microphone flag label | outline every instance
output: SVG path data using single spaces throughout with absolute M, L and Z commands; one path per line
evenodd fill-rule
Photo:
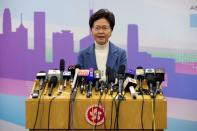
M 88 107 L 86 111 L 85 116 L 87 122 L 92 125 L 99 125 L 103 124 L 105 119 L 105 114 L 104 109 L 101 105 L 97 106 L 99 105 L 92 105 Z

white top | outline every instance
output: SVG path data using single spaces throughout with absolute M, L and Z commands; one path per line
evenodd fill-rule
M 95 42 L 95 53 L 97 66 L 98 70 L 102 71 L 101 72 L 101 79 L 105 81 L 106 79 L 105 73 L 106 71 L 106 67 L 108 55 L 109 49 L 109 40 L 106 44 L 102 45 L 100 45 Z

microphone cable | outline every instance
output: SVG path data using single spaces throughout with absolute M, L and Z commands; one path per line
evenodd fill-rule
M 94 113 L 94 111 L 93 111 L 93 102 L 92 102 L 92 97 L 90 98 L 91 106 L 92 106 L 91 110 L 92 110 L 92 113 Z M 93 130 L 94 130 L 94 126 L 93 126 Z M 93 121 L 93 122 L 95 122 Z M 93 116 L 94 117 L 94 116 Z M 95 123 L 94 124 L 95 124 Z
M 68 130 L 70 130 L 70 128 L 74 128 L 72 126 L 73 121 L 72 116 L 73 118 L 73 108 L 74 100 L 74 96 L 73 98 L 74 94 L 73 96 L 74 91 L 70 93 L 69 107 L 69 111 L 68 114 L 69 112 L 68 117 Z
M 153 102 L 151 102 L 152 104 L 152 114 L 153 112 L 152 116 L 153 114 L 152 126 L 152 130 L 155 131 L 156 131 L 155 117 L 155 99 L 154 97 L 151 101 Z
M 52 97 L 49 103 L 49 107 L 48 116 L 48 131 L 49 131 L 50 125 L 50 117 L 51 107 L 52 101 L 58 96 L 54 96 L 53 99 Z
M 97 123 L 98 113 L 98 109 L 99 105 L 103 104 L 101 102 L 102 95 L 100 95 L 97 105 L 97 109 L 96 118 L 96 122 L 94 126 L 94 130 L 96 130 Z
M 69 106 L 68 117 L 68 131 L 70 130 L 70 125 L 71 113 L 71 109 L 72 111 L 71 106 L 71 97 L 72 93 L 70 93 L 69 105 L 68 108 Z
M 124 93 L 122 97 L 122 95 L 118 96 L 118 104 L 116 108 L 116 127 L 118 131 L 119 129 L 119 114 L 120 106 L 121 102 L 125 99 L 125 94 L 127 93 Z M 116 105 L 116 104 L 115 103 L 115 105 Z
M 141 112 L 141 122 L 142 130 L 144 130 L 143 119 L 144 105 L 144 91 L 141 85 L 140 84 L 139 91 L 140 95 L 141 93 L 142 99 Z
M 116 117 L 117 121 L 116 125 L 118 130 L 119 130 L 119 116 L 120 104 L 122 100 L 123 99 L 118 99 L 118 104 L 116 108 Z
M 117 126 L 117 110 L 116 99 L 114 99 L 115 107 L 115 117 L 114 126 L 114 130 L 118 129 L 117 128 L 116 124 Z
M 118 129 L 117 124 L 118 126 L 117 117 L 117 105 L 116 100 L 114 100 L 115 106 L 115 117 L 114 126 L 114 130 L 117 130 L 115 129 L 119 130 Z
M 71 104 L 71 110 L 72 108 L 71 113 L 71 128 L 73 131 L 74 127 L 74 109 L 75 97 L 73 96 Z M 77 92 L 73 92 L 75 93 Z M 72 94 L 74 95 L 76 94 Z
M 104 128 L 106 131 L 106 120 L 105 111 L 104 113 Z M 105 106 L 106 98 L 107 94 L 105 94 L 104 98 L 104 102 L 102 106 L 103 106 L 104 110 L 105 110 Z
M 142 130 L 144 130 L 143 121 L 143 117 L 144 105 L 144 96 L 142 92 L 141 97 L 142 95 L 142 100 L 141 113 L 141 122 Z
M 37 109 L 36 116 L 33 128 L 33 131 L 34 131 L 37 123 L 38 115 L 40 107 L 40 101 L 42 97 L 42 95 L 44 91 L 46 86 L 44 86 L 44 88 L 42 90 L 41 94 L 39 96 L 38 100 Z M 34 86 L 35 88 L 36 83 L 33 84 L 35 84 Z
M 45 106 L 45 102 L 44 102 L 40 105 L 42 105 L 42 114 L 41 112 L 42 116 L 41 114 L 40 126 L 42 121 L 43 115 L 43 114 Z M 45 87 L 48 87 L 47 80 L 43 82 L 43 86 L 41 87 L 44 87 L 43 90 L 44 93 Z M 42 97 L 42 92 L 41 95 Z M 47 85 L 46 86 L 46 84 L 47 84 Z M 40 99 L 41 99 L 41 98 L 40 97 Z
M 72 93 L 71 91 L 69 103 L 69 113 L 68 117 L 69 115 L 68 122 L 68 129 L 69 131 L 71 127 L 73 130 L 74 126 L 74 122 L 73 124 L 74 116 L 74 105 L 77 92 L 77 89 L 74 89 Z
M 111 109 L 111 116 L 110 127 L 110 131 L 112 129 L 112 125 L 113 115 L 113 104 L 115 101 L 115 99 L 117 95 L 117 93 L 115 97 L 113 97 L 112 95 L 113 100 L 112 98 L 112 102 L 111 106 L 112 104 Z

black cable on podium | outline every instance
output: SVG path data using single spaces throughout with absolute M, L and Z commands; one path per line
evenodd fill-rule
M 42 90 L 41 94 L 40 94 L 38 99 L 38 103 L 37 108 L 38 106 L 37 110 L 35 122 L 33 127 L 33 131 L 35 130 L 36 125 L 38 117 L 39 109 L 40 105 L 40 101 L 42 97 L 42 95 L 45 89 L 47 81 L 47 79 L 46 79 L 43 85 L 44 88 Z
M 139 93 L 142 97 L 142 101 L 141 114 L 141 125 L 143 130 L 144 130 L 143 123 L 143 117 L 144 103 L 144 94 L 143 87 L 142 86 L 145 75 L 145 71 L 144 71 L 143 67 L 139 66 L 136 68 L 136 72 L 134 73 L 136 73 L 136 77 L 139 83 Z
M 116 112 L 116 116 L 114 124 L 114 129 L 120 130 L 119 129 L 119 115 L 120 105 L 123 100 L 125 100 L 125 94 L 124 92 L 123 96 L 118 94 L 118 100 L 117 98 L 118 102 L 116 106 L 116 100 L 115 102 Z
M 97 123 L 98 113 L 98 108 L 101 103 L 101 101 L 102 95 L 100 95 L 97 105 L 97 109 L 96 118 L 96 124 L 94 126 L 94 130 L 96 130 Z
M 71 124 L 72 124 L 73 120 L 72 120 L 73 115 L 72 114 L 73 114 L 72 112 L 73 112 L 73 105 L 75 100 L 76 92 L 73 90 L 73 91 L 71 91 L 71 93 L 70 93 L 70 100 L 69 100 L 69 112 L 68 112 L 69 114 L 68 114 L 68 130 L 70 130 L 71 127 Z M 75 92 L 75 93 L 74 92 Z M 74 95 L 75 94 L 75 95 Z M 72 128 L 73 128 L 73 127 Z
M 50 101 L 49 104 L 48 117 L 48 131 L 50 128 L 50 117 L 51 107 L 52 101 L 58 96 L 54 96 Z
M 74 105 L 77 92 L 77 89 L 73 89 L 73 90 L 70 95 L 69 106 L 69 113 L 68 117 L 69 115 L 68 122 L 68 129 L 69 131 L 71 127 L 73 130 L 73 122 L 74 116 L 73 118 L 74 114 Z
M 143 117 L 144 105 L 144 96 L 142 92 L 141 97 L 142 95 L 142 100 L 141 113 L 141 125 L 143 130 L 144 130 L 143 121 Z
M 155 97 L 153 97 L 152 102 L 152 111 L 153 115 L 152 124 L 152 130 L 155 131 L 156 130 L 155 119 L 155 111 L 156 107 L 155 109 L 156 104 L 155 101 Z
M 116 112 L 115 117 L 114 126 L 114 130 L 116 130 L 117 129 L 118 131 L 118 122 L 117 115 L 118 117 L 117 106 L 116 99 L 114 99 L 115 105 L 115 114 Z M 119 100 L 118 99 L 118 101 L 119 101 Z
M 70 95 L 69 105 L 68 118 L 68 130 L 70 130 L 70 119 L 71 115 L 70 117 L 71 113 L 71 108 L 70 110 L 71 106 L 71 98 L 72 92 Z
M 112 129 L 112 125 L 113 115 L 113 103 L 115 103 L 115 99 L 117 95 L 115 97 L 114 96 L 112 100 L 111 113 L 111 118 L 110 127 L 110 131 Z

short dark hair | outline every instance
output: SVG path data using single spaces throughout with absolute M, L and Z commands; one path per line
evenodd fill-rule
M 112 30 L 113 30 L 115 23 L 115 18 L 114 14 L 107 9 L 101 9 L 99 10 L 92 15 L 89 20 L 89 25 L 91 29 L 92 29 L 94 22 L 99 19 L 105 18 L 109 23 Z

